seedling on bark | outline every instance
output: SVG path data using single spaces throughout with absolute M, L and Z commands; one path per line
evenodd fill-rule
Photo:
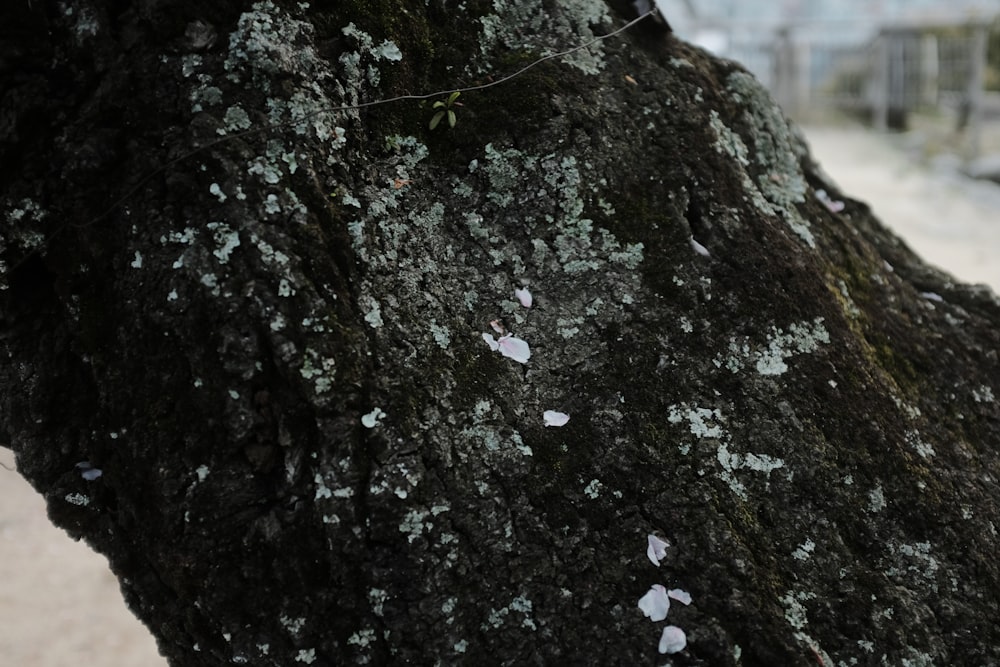
M 445 100 L 439 100 L 433 103 L 432 109 L 437 109 L 429 124 L 429 129 L 434 130 L 440 123 L 443 118 L 447 117 L 449 127 L 454 129 L 457 119 L 453 106 L 460 106 L 455 102 L 461 93 L 456 91 L 451 93 Z

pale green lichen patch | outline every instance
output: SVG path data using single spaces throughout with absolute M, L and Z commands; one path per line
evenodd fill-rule
M 861 316 L 861 312 L 854 302 L 848 290 L 846 283 L 842 280 L 838 280 L 837 283 L 840 293 L 844 300 L 844 310 L 852 319 L 856 319 Z
M 735 472 L 740 469 L 746 469 L 764 473 L 768 479 L 771 472 L 786 465 L 783 460 L 766 455 L 750 453 L 745 454 L 730 452 L 726 442 L 720 442 L 717 451 L 717 460 L 721 468 L 720 478 L 727 483 L 732 491 L 742 499 L 748 499 L 745 485 L 736 478 Z
M 722 120 L 717 111 L 711 109 L 709 118 L 709 122 L 718 137 L 718 141 L 716 145 L 716 150 L 721 153 L 726 154 L 735 159 L 744 168 L 750 165 L 747 147 L 741 137 L 730 129 Z
M 807 323 L 795 324 L 790 325 L 787 333 L 774 329 L 768 337 L 768 347 L 758 353 L 755 368 L 761 375 L 778 375 L 784 373 L 788 368 L 785 359 L 798 354 L 810 353 L 816 350 L 820 344 L 829 344 L 830 340 L 828 333 L 822 324 L 823 318 L 817 318 L 811 325 Z
M 352 22 L 342 29 L 342 34 L 355 40 L 361 51 L 371 53 L 377 60 L 398 61 L 402 60 L 402 53 L 397 45 L 393 42 L 389 40 L 384 40 L 376 47 L 374 40 L 370 35 L 361 30 Z
M 407 535 L 408 543 L 412 544 L 421 534 L 422 532 L 431 530 L 433 527 L 433 522 L 424 522 L 431 512 L 428 511 L 416 509 L 409 511 L 404 517 L 402 521 L 399 525 L 399 531 Z
M 496 13 L 480 17 L 481 31 L 479 41 L 481 52 L 486 55 L 498 48 L 510 50 L 526 50 L 546 54 L 564 50 L 594 38 L 593 25 L 606 24 L 611 21 L 606 4 L 595 0 L 573 0 L 561 3 L 559 12 L 547 11 L 536 3 L 522 0 L 493 0 L 493 8 Z M 603 45 L 598 44 L 591 48 L 576 52 L 565 57 L 563 61 L 586 74 L 596 75 L 604 68 Z
M 315 491 L 314 499 L 317 500 L 332 498 L 332 490 L 326 485 L 324 477 L 321 473 L 317 472 L 314 477 Z
M 560 318 L 557 320 L 558 332 L 564 338 L 568 339 L 573 337 L 580 332 L 579 326 L 583 324 L 583 317 L 576 317 L 574 318 Z
M 816 544 L 810 539 L 806 539 L 803 543 L 796 548 L 792 553 L 792 557 L 798 560 L 803 561 L 808 560 L 815 550 Z
M 383 322 L 380 303 L 372 297 L 366 295 L 361 298 L 361 304 L 364 311 L 364 319 L 371 327 L 376 328 L 383 326 Z
M 691 432 L 696 438 L 721 438 L 724 432 L 721 423 L 723 419 L 720 410 L 697 407 L 691 407 L 683 405 L 673 405 L 668 408 L 668 422 L 676 424 L 687 421 Z
M 727 356 L 717 355 L 712 362 L 719 368 L 725 367 L 735 374 L 751 363 L 758 373 L 765 376 L 781 375 L 788 370 L 787 359 L 797 355 L 811 353 L 817 350 L 821 344 L 829 344 L 830 340 L 829 334 L 823 325 L 823 318 L 816 318 L 812 323 L 804 322 L 790 324 L 787 331 L 772 327 L 763 346 L 755 345 L 745 338 L 738 339 L 734 338 L 730 339 Z
M 929 458 L 935 455 L 934 447 L 924 440 L 919 432 L 914 430 L 906 433 L 905 438 L 906 444 L 912 448 L 918 455 L 925 459 Z
M 987 385 L 982 385 L 977 389 L 973 389 L 972 394 L 976 403 L 991 403 L 996 400 L 994 393 L 991 387 Z
M 181 57 L 181 73 L 184 78 L 189 78 L 196 70 L 202 66 L 203 60 L 201 54 L 187 54 Z
M 436 321 L 431 321 L 428 325 L 428 329 L 437 345 L 442 349 L 447 349 L 451 343 L 451 333 L 445 326 L 438 325 Z
M 376 637 L 375 631 L 370 628 L 365 628 L 351 635 L 348 639 L 348 645 L 355 645 L 364 648 L 368 646 L 375 641 Z
M 455 451 L 462 462 L 468 461 L 470 457 L 490 461 L 522 462 L 525 457 L 533 456 L 532 450 L 524 444 L 522 437 L 518 432 L 502 426 L 501 416 L 488 399 L 480 399 L 470 411 L 464 412 L 459 416 L 459 423 L 465 424 L 458 434 L 465 446 Z
M 733 493 L 743 499 L 747 499 L 748 495 L 746 487 L 736 476 L 736 471 L 747 470 L 763 473 L 768 482 L 773 471 L 786 466 L 784 460 L 764 454 L 731 452 L 732 437 L 724 427 L 726 420 L 720 410 L 680 404 L 668 406 L 667 417 L 668 422 L 674 424 L 686 424 L 690 433 L 698 440 L 708 440 L 716 444 L 715 461 L 719 468 L 718 476 L 727 484 Z M 686 454 L 691 451 L 693 442 L 689 441 L 680 445 L 682 453 Z
M 937 592 L 939 585 L 937 574 L 940 568 L 940 563 L 931 553 L 932 549 L 931 544 L 926 542 L 919 542 L 914 544 L 894 543 L 889 546 L 890 552 L 897 557 L 896 564 L 888 568 L 885 572 L 886 576 L 894 579 L 905 578 L 916 578 L 923 585 L 929 586 L 933 591 Z
M 216 106 L 221 104 L 223 99 L 221 89 L 215 86 L 203 85 L 205 81 L 212 80 L 206 74 L 199 77 L 201 84 L 190 92 L 189 97 L 192 104 L 191 109 L 192 113 L 197 113 L 202 111 L 207 107 Z
M 891 393 L 890 397 L 898 409 L 899 409 L 911 420 L 916 420 L 922 415 L 921 411 L 918 407 L 900 399 L 897 395 Z
M 240 105 L 235 105 L 228 108 L 225 113 L 223 120 L 225 127 L 217 130 L 217 134 L 224 135 L 229 133 L 238 132 L 250 128 L 252 123 L 246 111 Z
M 726 85 L 732 96 L 744 109 L 742 120 L 749 130 L 744 138 L 751 142 L 758 175 L 756 185 L 751 192 L 759 190 L 770 206 L 763 206 L 755 199 L 756 205 L 763 211 L 777 213 L 795 233 L 812 248 L 817 247 L 808 221 L 801 216 L 796 205 L 804 202 L 808 188 L 798 159 L 804 150 L 798 137 L 793 134 L 780 109 L 763 86 L 750 73 L 734 72 L 727 78 Z M 746 143 L 720 134 L 725 146 L 742 147 L 740 164 L 749 165 Z
M 509 261 L 514 275 L 552 266 L 554 259 L 562 272 L 581 275 L 619 265 L 628 269 L 636 269 L 643 260 L 643 243 L 621 244 L 608 230 L 598 227 L 585 214 L 587 203 L 583 195 L 585 178 L 575 157 L 552 154 L 539 158 L 511 148 L 503 149 L 487 144 L 482 162 L 475 160 L 470 164 L 470 175 L 485 175 L 489 185 L 486 202 L 504 210 L 518 198 L 527 197 L 543 203 L 554 203 L 560 214 L 532 215 L 522 223 L 529 229 L 548 232 L 545 238 L 531 238 L 531 253 L 521 260 L 522 254 L 515 250 L 509 240 L 489 232 L 483 224 L 485 217 L 479 212 L 466 214 L 466 221 L 473 236 L 494 246 L 490 251 L 495 261 Z M 626 301 L 632 297 L 633 288 L 624 293 Z M 530 194 L 515 195 L 526 190 Z
M 800 153 L 800 141 L 792 132 L 780 109 L 760 82 L 751 75 L 744 72 L 734 72 L 727 78 L 726 85 L 734 99 L 741 103 L 744 110 L 743 119 L 751 130 L 756 162 L 763 168 L 758 183 L 768 200 L 780 209 L 787 211 L 795 205 L 804 202 L 807 186 L 798 160 Z
M 304 627 L 307 619 L 303 617 L 298 617 L 292 618 L 284 614 L 279 617 L 279 621 L 284 628 L 294 637 L 300 636 L 301 632 Z
M 483 631 L 488 631 L 500 628 L 508 619 L 512 614 L 521 614 L 521 621 L 520 625 L 531 630 L 537 630 L 537 626 L 532 617 L 533 607 L 533 601 L 522 595 L 516 597 L 506 606 L 499 609 L 493 608 L 490 612 L 487 621 L 483 623 L 481 627 Z
M 869 500 L 868 509 L 872 512 L 878 512 L 882 510 L 887 506 L 882 486 L 878 484 L 869 494 Z
M 65 501 L 71 504 L 84 507 L 89 505 L 91 501 L 88 496 L 78 493 L 71 493 L 64 497 Z
M 803 602 L 816 598 L 815 594 L 802 592 L 796 592 L 789 590 L 781 599 L 785 612 L 785 619 L 791 627 L 797 630 L 801 630 L 808 625 L 808 615 Z
M 310 23 L 290 18 L 270 0 L 263 0 L 252 5 L 250 10 L 240 15 L 236 30 L 230 35 L 228 55 L 224 65 L 232 81 L 238 81 L 245 75 L 249 75 L 255 87 L 266 91 L 270 90 L 272 77 L 288 71 L 310 72 L 318 70 L 315 53 L 307 47 L 311 40 L 313 29 Z
M 44 235 L 31 227 L 35 227 L 47 217 L 47 212 L 36 202 L 25 197 L 17 205 L 9 205 L 6 215 L 7 222 L 11 229 L 10 235 L 22 247 L 29 250 L 41 247 L 45 240 Z
M 402 60 L 403 55 L 398 46 L 391 41 L 385 40 L 376 46 L 372 37 L 360 29 L 352 22 L 342 29 L 342 34 L 355 42 L 358 51 L 346 53 L 341 56 L 341 63 L 348 71 L 361 74 L 361 63 L 366 62 L 364 73 L 365 78 L 371 86 L 378 86 L 381 80 L 381 73 L 375 63 L 381 60 L 396 62 Z
M 307 347 L 299 372 L 303 379 L 313 381 L 314 390 L 318 395 L 328 392 L 332 386 L 334 377 L 335 363 L 334 358 L 322 357 L 313 349 Z
M 227 263 L 234 249 L 240 245 L 240 241 L 239 234 L 233 230 L 224 222 L 211 222 L 206 225 L 207 229 L 213 233 L 213 238 L 217 247 L 213 250 L 213 254 L 222 265 Z
M 315 649 L 310 648 L 308 649 L 302 649 L 298 650 L 295 657 L 295 661 L 307 664 L 311 664 L 316 661 Z

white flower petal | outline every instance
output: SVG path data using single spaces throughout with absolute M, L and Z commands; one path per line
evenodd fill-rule
M 657 566 L 659 566 L 660 562 L 666 555 L 666 549 L 670 544 L 654 535 L 650 534 L 647 537 L 648 544 L 647 551 L 647 555 L 652 563 Z
M 499 339 L 498 343 L 499 352 L 504 356 L 512 359 L 520 363 L 526 363 L 530 357 L 530 350 L 527 342 L 508 334 Z
M 692 599 L 689 593 L 683 590 L 679 589 L 672 589 L 667 591 L 667 596 L 682 603 L 685 605 L 690 605 L 692 600 Z
M 655 623 L 664 620 L 667 616 L 670 606 L 670 602 L 666 594 L 665 588 L 661 585 L 657 584 L 652 586 L 650 590 L 638 601 L 638 606 L 645 616 Z
M 683 630 L 676 626 L 671 625 L 664 628 L 658 647 L 660 654 L 668 653 L 672 654 L 681 651 L 685 648 L 687 643 L 685 634 Z
M 569 419 L 569 415 L 561 412 L 550 410 L 546 410 L 543 414 L 546 427 L 554 426 L 555 427 L 560 427 L 566 424 Z
M 378 425 L 380 418 L 387 415 L 379 407 L 375 407 L 371 412 L 366 414 L 361 417 L 361 423 L 367 428 L 373 428 Z
M 518 289 L 515 289 L 515 296 L 524 308 L 530 308 L 533 303 L 533 298 L 531 292 L 526 287 Z
M 706 257 L 710 257 L 710 254 L 707 248 L 701 244 L 692 237 L 690 241 L 691 246 L 697 254 Z
M 845 207 L 844 202 L 839 200 L 832 200 L 828 194 L 824 189 L 820 189 L 815 192 L 816 197 L 832 212 L 837 213 L 841 212 Z
M 483 333 L 482 336 L 484 340 L 490 347 L 492 351 L 496 351 L 499 349 L 499 345 L 492 335 L 488 333 Z

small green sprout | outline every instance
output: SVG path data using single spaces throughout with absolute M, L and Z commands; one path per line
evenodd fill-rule
M 446 100 L 439 100 L 434 103 L 432 108 L 437 110 L 433 116 L 429 124 L 429 129 L 434 130 L 440 123 L 443 118 L 447 117 L 449 127 L 454 128 L 457 121 L 456 115 L 452 107 L 461 106 L 455 103 L 461 93 L 458 91 L 450 93 Z

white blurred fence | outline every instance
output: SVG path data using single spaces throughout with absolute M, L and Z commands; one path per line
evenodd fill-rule
M 868 118 L 874 127 L 882 130 L 905 128 L 909 114 L 920 111 L 936 111 L 954 119 L 955 129 L 967 135 L 970 152 L 977 153 L 984 122 L 1000 123 L 1000 94 L 987 94 L 984 89 L 989 24 L 981 22 L 947 26 L 914 25 L 885 27 L 866 40 L 850 42 L 839 36 L 843 33 L 858 34 L 832 26 L 803 25 L 778 29 L 763 39 L 752 35 L 730 41 L 726 55 L 740 61 L 762 80 L 789 115 L 799 118 L 830 108 L 850 111 Z

